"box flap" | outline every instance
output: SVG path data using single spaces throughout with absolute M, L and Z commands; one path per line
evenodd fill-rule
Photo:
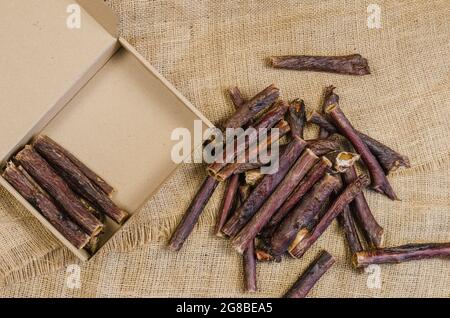
M 118 19 L 116 15 L 112 11 L 104 2 L 103 0 L 76 0 L 84 9 L 87 12 L 107 31 L 113 36 L 117 38 L 118 36 Z
M 90 5 L 81 0 L 79 8 L 73 0 L 44 0 L 40 1 L 14 0 L 14 1 L 0 1 L 0 40 L 2 47 L 2 56 L 0 63 L 2 74 L 0 78 L 0 111 L 0 161 L 4 162 L 13 151 L 29 138 L 30 131 L 42 126 L 64 106 L 89 79 L 110 57 L 116 49 L 118 39 L 110 33 L 113 14 L 107 10 L 102 9 L 98 0 L 91 1 Z M 93 18 L 93 16 L 100 21 L 102 25 Z

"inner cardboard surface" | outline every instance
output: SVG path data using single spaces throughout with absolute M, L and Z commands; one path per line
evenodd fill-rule
M 0 145 L 0 161 L 4 161 L 19 147 L 31 137 L 33 131 L 42 129 L 46 122 L 56 114 L 76 92 L 86 80 L 92 76 L 110 57 L 117 43 L 117 39 L 107 32 L 85 11 L 81 10 L 81 27 L 73 29 L 67 27 L 66 21 L 69 16 L 67 7 L 74 4 L 74 0 L 42 1 L 15 0 L 13 1 L 0 1 L 0 10 L 3 14 L 0 20 L 0 41 L 4 47 L 0 59 L 0 68 L 2 72 L 0 79 L 1 112 L 0 121 L 1 132 Z
M 42 132 L 62 145 L 114 187 L 113 201 L 121 207 L 132 213 L 142 206 L 176 168 L 176 164 L 172 160 L 170 154 L 174 142 L 170 142 L 170 137 L 174 128 L 185 127 L 193 133 L 193 121 L 199 118 L 181 101 L 154 75 L 147 70 L 134 55 L 122 47 L 110 60 L 66 106 L 48 125 Z M 120 226 L 109 220 L 106 227 L 107 231 L 102 237 L 102 241 L 106 241 Z

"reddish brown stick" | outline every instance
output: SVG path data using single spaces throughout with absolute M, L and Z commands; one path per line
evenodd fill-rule
M 257 162 L 252 162 L 244 163 L 240 164 L 238 168 L 234 170 L 234 174 L 244 173 L 245 172 L 249 170 L 252 170 L 260 168 L 268 164 L 268 162 L 262 162 L 259 158 L 255 161 Z M 277 145 L 278 147 L 279 154 L 281 155 L 285 148 L 286 148 L 286 144 L 282 145 Z M 288 133 L 290 129 L 288 124 L 286 128 L 286 133 Z M 271 152 L 271 148 L 269 146 L 268 152 L 270 153 Z
M 396 170 L 401 167 L 405 167 L 407 168 L 411 167 L 409 159 L 407 156 L 402 155 L 378 141 L 370 137 L 363 133 L 359 132 L 357 133 L 373 154 L 381 164 L 386 175 L 387 175 L 391 172 Z
M 264 139 L 259 141 L 259 143 L 253 147 L 252 147 L 246 152 L 244 162 L 237 162 L 228 164 L 214 176 L 220 181 L 224 181 L 241 170 L 243 166 L 250 162 L 257 162 L 262 151 L 268 152 L 268 149 L 276 142 L 290 131 L 290 127 L 286 121 L 282 120 L 273 128 L 278 129 L 278 134 L 273 136 L 270 134 Z M 212 173 L 211 171 L 208 172 Z
M 89 203 L 98 208 L 116 222 L 121 224 L 128 218 L 129 214 L 115 205 L 115 203 L 88 178 L 83 173 L 65 154 L 66 152 L 61 151 L 62 147 L 55 147 L 56 143 L 46 136 L 38 136 L 34 142 L 33 145 L 36 150 L 42 157 L 46 159 L 59 175 L 66 181 L 73 191 L 85 198 Z
M 243 255 L 244 277 L 245 276 L 244 283 L 245 281 L 245 291 L 250 292 L 257 292 L 256 268 L 256 264 L 255 245 L 254 240 L 247 248 L 244 252 Z
M 256 263 L 256 258 L 255 243 L 254 241 L 244 253 L 243 256 L 244 280 L 244 287 L 245 291 L 250 292 L 257 292 Z M 250 186 L 244 184 L 239 187 L 239 201 L 242 202 L 246 201 L 250 194 Z
M 317 139 L 309 140 L 307 141 L 309 149 L 314 152 L 317 156 L 321 156 L 331 152 L 334 151 L 338 150 L 342 144 L 337 134 L 335 134 L 323 139 Z
M 360 193 L 355 197 L 354 201 L 350 204 L 350 208 L 363 235 L 365 239 L 369 246 L 373 248 L 378 248 L 382 246 L 383 240 L 383 234 L 384 230 L 378 223 L 373 215 L 364 195 L 364 193 Z M 343 173 L 344 184 L 349 184 L 354 181 L 357 177 L 356 168 L 352 167 Z
M 221 155 L 221 158 L 208 166 L 208 173 L 213 176 L 214 176 L 224 167 L 229 163 L 233 163 L 234 159 L 239 159 L 239 155 L 243 154 L 246 149 L 256 144 L 257 140 L 262 139 L 262 130 L 271 128 L 281 120 L 288 109 L 289 105 L 283 101 L 279 101 L 274 107 L 261 117 L 255 125 L 246 130 L 244 135 L 240 135 L 237 139 L 233 138 L 225 145 L 225 149 Z
M 222 205 L 216 222 L 215 231 L 216 235 L 221 237 L 223 236 L 221 230 L 224 225 L 230 216 L 232 212 L 236 199 L 239 185 L 239 175 L 234 175 L 230 178 L 226 187 L 224 195 L 222 201 Z
M 280 208 L 273 216 L 265 227 L 261 236 L 267 238 L 271 237 L 279 224 L 294 207 L 313 186 L 317 182 L 323 177 L 328 169 L 331 168 L 331 163 L 326 157 L 322 157 L 319 161 L 308 173 L 293 192 L 283 204 Z
M 346 206 L 343 212 L 338 216 L 338 220 L 345 234 L 347 243 L 350 251 L 352 255 L 357 252 L 363 251 L 363 249 L 356 227 L 354 219 L 349 206 Z
M 373 264 L 390 264 L 410 261 L 435 258 L 450 258 L 450 243 L 425 243 L 423 244 L 410 244 L 397 247 L 379 249 L 357 252 L 353 258 L 353 263 L 355 267 L 364 267 Z
M 331 205 L 315 227 L 312 232 L 307 234 L 294 246 L 291 245 L 289 252 L 293 257 L 298 258 L 302 257 L 307 250 L 313 245 L 329 226 L 332 222 L 354 198 L 358 194 L 370 183 L 369 179 L 367 175 L 360 175 L 356 180 L 349 185 L 344 190 Z
M 239 253 L 243 252 L 267 223 L 273 215 L 311 168 L 318 160 L 318 157 L 313 154 L 308 148 L 304 152 L 290 170 L 283 181 L 282 180 L 276 189 L 244 228 L 233 238 L 232 242 L 233 246 Z
M 363 133 L 359 131 L 355 130 L 358 135 L 370 150 L 376 158 L 382 167 L 384 171 L 387 175 L 391 172 L 396 170 L 401 167 L 410 167 L 410 162 L 408 157 L 400 154 L 394 150 L 378 141 Z M 313 111 L 307 116 L 307 121 L 315 124 L 326 130 L 331 133 L 336 133 L 337 131 L 336 127 L 324 117 L 318 113 Z
M 109 196 L 113 193 L 114 190 L 112 186 L 111 186 L 99 176 L 79 160 L 71 153 L 51 139 L 45 136 L 44 137 L 48 144 L 66 157 L 96 186 L 102 191 Z
M 276 137 L 269 136 L 263 141 L 259 140 L 259 144 L 250 148 L 245 157 L 244 163 L 257 161 L 259 156 L 262 151 L 267 151 L 270 146 L 288 132 L 290 131 L 292 136 L 302 139 L 304 125 L 306 119 L 304 102 L 296 100 L 289 105 L 289 112 L 287 117 L 288 125 L 282 120 L 273 128 L 277 128 L 279 132 Z M 227 166 L 218 173 L 216 174 L 216 178 L 221 181 L 226 179 L 237 171 L 243 163 L 238 162 Z
M 88 244 L 90 237 L 82 231 L 80 227 L 69 219 L 64 213 L 59 210 L 51 199 L 22 173 L 14 164 L 10 163 L 4 171 L 3 176 L 22 196 L 26 200 L 38 210 L 52 225 L 60 233 L 72 244 L 77 248 L 80 249 L 84 247 Z
M 222 230 L 223 233 L 231 237 L 235 236 L 253 216 L 275 189 L 288 172 L 290 168 L 300 155 L 306 145 L 306 141 L 295 139 L 289 143 L 279 160 L 278 169 L 275 173 L 266 175 L 263 179 L 252 192 L 248 198 L 236 211 L 230 219 L 225 225 Z
M 358 135 L 351 124 L 337 104 L 333 104 L 326 109 L 326 112 L 330 117 L 339 130 L 352 144 L 355 149 L 360 155 L 370 173 L 372 181 L 372 187 L 375 191 L 386 194 L 390 199 L 394 200 L 398 199 L 389 182 L 386 177 L 384 172 L 379 163 Z
M 271 105 L 278 99 L 279 95 L 279 89 L 273 84 L 272 84 L 259 93 L 240 107 L 236 111 L 224 124 L 224 128 L 237 128 L 242 127 L 252 119 L 258 113 Z
M 203 183 L 177 227 L 171 238 L 169 242 L 169 249 L 176 251 L 180 250 L 186 240 L 192 231 L 207 203 L 212 195 L 219 182 L 212 177 L 208 176 Z
M 294 240 L 298 232 L 309 225 L 313 219 L 317 218 L 321 208 L 333 192 L 337 191 L 341 184 L 340 180 L 331 175 L 327 174 L 318 182 L 314 186 L 303 199 L 297 207 L 289 214 L 284 219 L 280 224 L 272 236 L 270 252 L 275 257 L 279 256 L 285 253 L 290 245 Z
M 302 71 L 307 71 L 324 72 L 351 75 L 367 75 L 371 73 L 368 65 L 368 61 L 359 54 L 352 54 L 354 55 L 340 56 L 308 56 L 304 55 L 294 56 L 276 56 L 270 57 L 269 62 L 271 66 L 275 68 L 288 69 Z
M 94 236 L 101 232 L 103 228 L 103 224 L 84 206 L 77 196 L 64 181 L 62 178 L 57 175 L 46 161 L 30 146 L 26 146 L 22 151 L 17 154 L 15 158 L 46 192 L 50 194 L 53 198 L 88 235 Z
M 238 87 L 230 87 L 228 91 L 231 99 L 235 107 L 235 109 L 239 109 L 245 102 L 245 100 L 242 95 L 241 92 Z
M 300 277 L 287 293 L 284 296 L 284 298 L 304 298 L 314 286 L 318 281 L 335 262 L 335 260 L 332 255 L 325 251 L 324 250 L 321 254 L 309 267 Z
M 333 92 L 335 88 L 335 87 L 331 85 L 327 87 L 326 87 L 324 92 L 322 106 L 322 112 L 325 112 L 325 109 L 332 104 L 339 103 L 339 96 Z M 320 127 L 319 134 L 319 138 L 325 138 L 329 136 L 330 132 L 325 129 L 321 128 Z
M 306 111 L 304 101 L 300 99 L 295 99 L 290 104 L 289 110 L 287 114 L 287 120 L 290 126 L 291 130 L 291 134 L 299 137 L 304 139 L 304 128 L 306 121 Z

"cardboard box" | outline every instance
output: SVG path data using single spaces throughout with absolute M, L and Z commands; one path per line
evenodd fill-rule
M 174 128 L 183 127 L 193 130 L 193 120 L 201 119 L 205 128 L 213 126 L 210 122 L 122 38 L 117 37 L 117 19 L 102 0 L 46 0 L 41 1 L 16 0 L 0 2 L 0 26 L 2 42 L 1 76 L 0 158 L 2 171 L 9 159 L 35 136 L 39 134 L 46 134 L 71 152 L 115 188 L 113 201 L 134 215 L 177 168 L 170 156 L 172 145 L 170 134 Z M 88 253 L 73 246 L 1 177 L 0 183 L 10 192 L 48 229 L 65 245 L 82 260 L 90 259 Z M 110 239 L 121 227 L 108 219 L 100 246 Z

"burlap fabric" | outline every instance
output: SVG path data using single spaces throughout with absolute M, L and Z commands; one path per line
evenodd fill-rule
M 357 127 L 410 157 L 413 168 L 393 173 L 389 179 L 402 200 L 394 202 L 370 192 L 366 195 L 375 215 L 386 231 L 386 245 L 397 245 L 409 242 L 450 241 L 450 103 L 449 62 L 450 21 L 448 1 L 376 1 L 382 11 L 382 29 L 367 28 L 367 7 L 371 1 L 225 1 L 175 0 L 154 1 L 110 0 L 109 4 L 120 17 L 122 34 L 165 76 L 212 121 L 218 123 L 232 113 L 232 106 L 223 90 L 236 83 L 248 97 L 273 82 L 281 86 L 283 98 L 303 97 L 309 108 L 317 108 L 321 92 L 325 85 L 334 84 L 341 97 L 341 106 Z M 213 237 L 211 229 L 220 201 L 221 187 L 213 196 L 193 234 L 180 253 L 169 252 L 165 247 L 168 238 L 205 175 L 203 165 L 186 164 L 182 166 L 143 209 L 139 216 L 127 225 L 106 248 L 87 264 L 81 264 L 2 188 L 0 192 L 0 296 L 138 296 L 250 296 L 242 292 L 242 278 L 241 259 L 226 241 Z M 337 263 L 310 294 L 315 297 L 450 296 L 450 264 L 448 260 L 434 260 L 381 267 L 381 288 L 375 288 L 371 274 L 354 271 L 349 265 L 349 258 L 340 229 L 335 224 L 301 260 L 288 259 L 278 264 L 258 264 L 259 291 L 255 296 L 279 296 L 290 286 L 319 250 L 326 249 L 337 257 Z M 265 67 L 264 59 L 271 54 L 348 54 L 358 52 L 369 59 L 373 75 L 358 77 L 276 70 Z M 67 264 L 79 264 L 81 268 L 81 289 L 70 289 L 66 283 Z

